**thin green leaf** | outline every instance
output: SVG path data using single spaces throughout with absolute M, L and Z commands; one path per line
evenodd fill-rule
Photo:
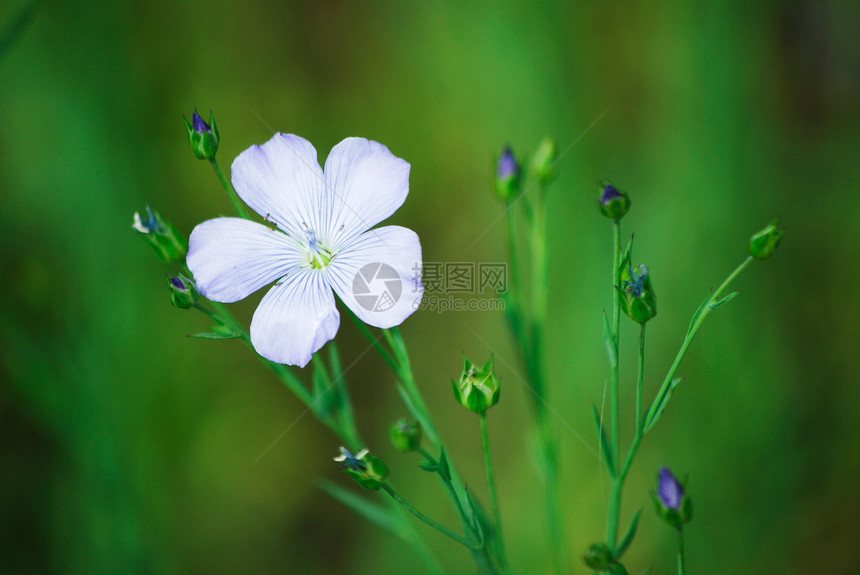
M 665 394 L 654 412 L 653 416 L 645 422 L 643 433 L 647 433 L 658 421 L 669 402 L 674 391 L 677 386 L 684 378 L 683 377 L 679 377 L 672 380 Z
M 312 407 L 317 416 L 324 420 L 331 416 L 337 405 L 338 401 L 336 389 L 332 386 L 326 370 L 320 365 L 323 361 L 315 362 L 312 378 L 312 393 L 314 398 Z
M 202 339 L 218 340 L 233 339 L 241 337 L 241 335 L 224 326 L 211 326 L 211 332 L 204 332 L 196 334 L 191 334 L 187 337 Z
M 723 297 L 714 301 L 708 306 L 710 310 L 714 311 L 718 309 L 736 297 L 740 292 L 733 292 Z
M 400 519 L 392 515 L 389 511 L 378 504 L 358 495 L 354 492 L 327 480 L 321 480 L 317 486 L 341 503 L 369 521 L 396 535 L 407 542 L 411 541 L 409 530 L 405 527 Z
M 593 415 L 598 434 L 600 444 L 603 452 L 606 465 L 611 477 L 614 478 L 617 476 L 617 471 L 615 467 L 615 455 L 607 437 L 605 431 L 599 412 L 596 406 L 592 404 Z
M 630 527 L 618 546 L 615 553 L 616 558 L 620 559 L 629 547 L 633 540 L 636 534 L 640 517 L 643 510 L 640 508 L 633 517 Z
M 438 471 L 440 476 L 447 482 L 451 482 L 451 475 L 450 468 L 444 448 L 440 448 L 440 455 L 438 463 Z
M 439 470 L 439 465 L 435 462 L 425 460 L 419 463 L 419 466 L 422 470 L 434 473 Z

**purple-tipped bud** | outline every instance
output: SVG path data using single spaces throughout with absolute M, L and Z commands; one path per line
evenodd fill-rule
M 622 192 L 610 183 L 601 184 L 601 195 L 598 201 L 598 206 L 602 214 L 607 217 L 613 219 L 620 219 L 626 214 L 630 207 L 631 201 L 626 193 Z
M 211 127 L 207 124 L 199 114 L 195 111 L 192 117 L 192 126 L 195 131 L 201 134 L 205 132 L 211 133 L 212 131 Z
M 663 504 L 668 508 L 679 510 L 685 493 L 684 487 L 678 481 L 667 467 L 662 467 L 659 473 L 658 494 Z
M 498 160 L 496 164 L 495 183 L 495 189 L 496 193 L 500 199 L 507 201 L 514 199 L 520 192 L 521 172 L 521 167 L 513 153 L 511 146 L 506 146 L 501 157 Z
M 192 280 L 183 276 L 176 276 L 170 278 L 168 287 L 170 295 L 171 301 L 175 306 L 181 309 L 187 309 L 196 303 L 199 298 L 199 294 Z
M 168 263 L 176 263 L 184 260 L 187 252 L 187 240 L 179 234 L 172 224 L 163 218 L 157 211 L 147 207 L 144 216 L 139 212 L 134 212 L 132 227 L 136 232 L 140 233 L 145 240 L 152 245 L 162 260 Z
M 519 166 L 510 146 L 506 146 L 504 151 L 499 161 L 497 176 L 501 179 L 507 178 L 516 174 L 519 170 Z
M 681 529 L 683 525 L 689 522 L 692 517 L 692 503 L 685 485 L 679 482 L 667 467 L 662 467 L 658 474 L 657 492 L 651 494 L 655 504 L 655 509 L 658 515 L 671 526 L 677 529 Z
M 215 121 L 214 114 L 210 111 L 210 119 L 208 124 L 195 110 L 192 116 L 192 121 L 185 120 L 189 142 L 196 157 L 200 159 L 210 159 L 215 157 L 220 143 L 220 138 L 217 124 Z

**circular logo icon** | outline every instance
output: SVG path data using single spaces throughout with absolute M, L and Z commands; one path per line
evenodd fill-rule
M 363 308 L 373 312 L 383 312 L 393 308 L 402 294 L 402 283 L 399 275 L 395 269 L 385 263 L 375 262 L 364 266 L 354 275 L 352 291 L 356 300 Z

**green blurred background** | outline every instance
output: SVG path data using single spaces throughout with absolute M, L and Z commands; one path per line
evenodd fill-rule
M 214 109 L 222 132 L 221 165 L 280 130 L 312 141 L 322 156 L 347 135 L 376 139 L 412 164 L 411 195 L 391 221 L 417 230 L 428 262 L 495 262 L 505 259 L 505 227 L 491 189 L 491 158 L 508 142 L 522 155 L 550 133 L 565 151 L 550 198 L 551 317 L 547 359 L 562 460 L 562 506 L 573 572 L 586 572 L 577 557 L 604 534 L 608 483 L 596 459 L 590 402 L 601 402 L 608 373 L 601 337 L 601 310 L 610 304 L 610 228 L 594 207 L 599 178 L 610 178 L 634 198 L 623 232 L 636 231 L 636 260 L 650 264 L 661 309 L 648 331 L 647 390 L 654 393 L 700 300 L 744 258 L 748 236 L 779 214 L 788 233 L 774 259 L 752 266 L 735 285 L 743 294 L 707 322 L 679 372 L 688 378 L 646 443 L 628 482 L 622 524 L 644 506 L 640 535 L 628 555 L 631 572 L 672 573 L 675 537 L 652 513 L 648 494 L 661 464 L 689 477 L 697 516 L 687 532 L 689 573 L 860 573 L 860 448 L 860 324 L 858 248 L 860 244 L 860 5 L 853 1 L 669 2 L 288 2 L 44 0 L 0 2 L 0 369 L 0 570 L 4 573 L 422 573 L 412 549 L 342 508 L 313 486 L 320 477 L 351 485 L 330 460 L 339 444 L 239 343 L 198 341 L 184 337 L 207 327 L 205 317 L 169 306 L 165 267 L 130 227 L 132 213 L 151 203 L 186 233 L 203 220 L 231 210 L 214 174 L 188 150 L 182 116 Z M 517 572 L 544 572 L 549 564 L 528 428 L 527 394 L 501 312 L 422 312 L 403 326 L 423 390 L 461 472 L 485 499 L 477 421 L 451 399 L 450 378 L 458 375 L 462 352 L 481 362 L 494 350 L 506 389 L 490 420 L 511 563 Z M 388 463 L 403 495 L 444 523 L 457 524 L 441 487 L 388 445 L 385 428 L 403 413 L 390 372 L 345 317 L 338 338 L 364 436 Z M 467 552 L 419 526 L 450 573 L 474 572 Z M 624 400 L 631 417 L 634 331 L 627 322 Z M 260 294 L 232 308 L 248 322 Z

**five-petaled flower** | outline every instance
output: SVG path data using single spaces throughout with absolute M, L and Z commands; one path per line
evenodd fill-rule
M 239 196 L 266 221 L 266 225 L 239 218 L 222 217 L 202 222 L 191 234 L 187 263 L 194 276 L 198 290 L 210 300 L 228 303 L 238 301 L 270 283 L 276 282 L 259 304 L 250 326 L 251 341 L 259 354 L 277 363 L 305 366 L 315 352 L 335 336 L 341 322 L 332 291 L 364 322 L 383 329 L 398 325 L 418 308 L 424 289 L 416 269 L 421 269 L 421 247 L 417 234 L 400 226 L 372 227 L 392 215 L 407 198 L 410 164 L 394 155 L 383 144 L 360 138 L 347 138 L 333 148 L 321 170 L 314 146 L 298 136 L 278 133 L 263 146 L 254 146 L 238 156 L 232 166 L 232 182 Z

